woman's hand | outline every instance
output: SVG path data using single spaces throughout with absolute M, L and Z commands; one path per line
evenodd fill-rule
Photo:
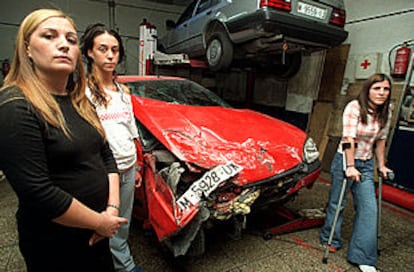
M 106 237 L 97 233 L 99 232 L 95 232 L 92 236 L 89 241 L 89 245 L 92 246 L 98 242 L 105 238 Z M 116 208 L 108 206 L 105 212 L 103 213 L 107 213 L 109 216 L 113 216 L 119 218 L 121 218 L 117 216 L 119 215 L 119 210 Z M 121 225 L 119 223 L 119 228 L 116 229 L 110 237 L 113 237 L 117 232 Z M 122 217 L 121 219 L 123 219 Z
M 106 237 L 104 237 L 100 235 L 95 232 L 95 233 L 92 234 L 92 236 L 89 241 L 89 246 L 92 246 L 98 242 L 104 239 Z
M 388 178 L 388 173 L 394 172 L 392 170 L 385 166 L 383 166 L 379 168 L 378 171 L 379 171 L 379 175 L 380 175 L 386 179 Z
M 359 182 L 360 180 L 361 173 L 353 166 L 349 166 L 348 168 L 347 166 L 345 173 L 346 177 L 354 181 Z
M 139 168 L 136 168 L 135 175 L 135 188 L 139 188 L 142 184 L 142 176 L 139 170 L 137 169 Z
M 121 226 L 121 224 L 129 223 L 127 219 L 112 215 L 106 211 L 105 211 L 100 214 L 100 220 L 95 230 L 98 235 L 105 237 L 113 237 L 119 229 Z
M 119 216 L 119 209 L 118 209 L 114 207 L 108 206 L 106 210 L 107 213 L 114 216 Z

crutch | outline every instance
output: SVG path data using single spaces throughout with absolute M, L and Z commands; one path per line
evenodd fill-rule
M 378 195 L 377 202 L 378 200 L 377 209 L 377 254 L 380 255 L 380 247 L 379 243 L 381 238 L 381 223 L 382 203 L 382 190 L 383 176 L 381 172 L 379 170 L 378 172 Z M 393 172 L 388 172 L 387 175 L 386 179 L 392 181 L 393 181 L 395 176 Z
M 345 150 L 350 148 L 351 147 L 350 143 L 343 143 L 342 145 L 343 159 L 343 167 L 344 177 L 338 203 L 335 214 L 327 244 L 322 261 L 325 265 L 327 262 L 330 247 L 331 247 L 332 242 L 335 229 L 339 215 L 342 204 L 342 203 L 346 189 L 347 182 L 346 171 L 346 163 L 347 165 Z

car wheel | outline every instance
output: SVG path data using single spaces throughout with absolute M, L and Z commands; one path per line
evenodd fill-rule
M 300 69 L 301 65 L 302 56 L 301 52 L 295 52 L 297 53 L 287 54 L 285 56 L 285 62 L 283 65 L 281 60 L 279 64 L 277 64 L 273 65 L 272 69 L 272 73 L 277 76 L 281 78 L 290 78 L 297 74 Z M 282 58 L 282 56 L 279 57 Z
M 205 232 L 202 226 L 200 228 L 191 245 L 187 252 L 186 256 L 201 256 L 205 251 Z
M 232 61 L 233 57 L 233 45 L 227 34 L 223 31 L 220 31 L 213 34 L 210 38 L 207 45 L 206 55 L 207 61 L 211 71 L 216 71 L 223 70 L 227 69 L 230 65 Z

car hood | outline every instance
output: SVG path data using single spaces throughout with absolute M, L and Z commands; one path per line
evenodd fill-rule
M 134 113 L 136 118 L 167 148 L 182 161 L 207 169 L 230 160 L 242 166 L 243 170 L 236 179 L 239 185 L 244 185 L 271 177 L 294 167 L 302 162 L 303 145 L 307 135 L 301 130 L 287 123 L 260 113 L 249 110 L 243 110 L 218 107 L 205 107 L 174 104 L 151 99 L 133 96 Z

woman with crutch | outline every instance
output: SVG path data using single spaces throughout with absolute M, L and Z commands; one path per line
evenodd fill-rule
M 349 262 L 358 266 L 362 272 L 375 272 L 377 263 L 377 237 L 376 233 L 377 223 L 377 207 L 374 180 L 374 162 L 373 155 L 375 154 L 379 173 L 386 177 L 391 170 L 385 166 L 385 147 L 390 125 L 391 113 L 390 107 L 391 81 L 387 75 L 378 73 L 371 76 L 365 81 L 358 97 L 347 104 L 343 113 L 343 128 L 342 137 L 337 152 L 334 156 L 331 166 L 331 185 L 325 221 L 320 233 L 320 240 L 323 247 L 330 252 L 334 252 L 342 247 L 341 228 L 343 220 L 343 213 L 347 192 L 351 189 L 355 211 L 352 234 L 348 249 L 347 258 Z M 338 215 L 335 216 L 338 208 L 340 209 Z M 342 184 L 346 183 L 343 191 Z M 338 203 L 341 198 L 343 203 Z

